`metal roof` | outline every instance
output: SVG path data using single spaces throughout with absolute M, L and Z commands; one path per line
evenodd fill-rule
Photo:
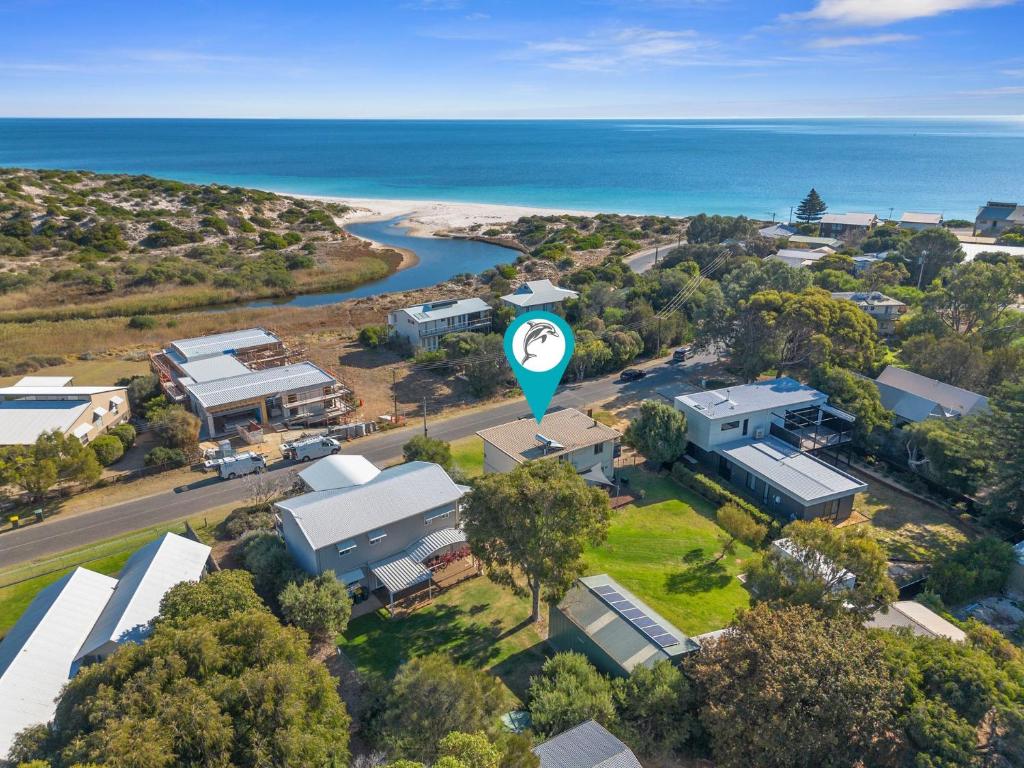
M 27 445 L 35 443 L 39 436 L 45 432 L 57 430 L 65 434 L 90 406 L 90 401 L 66 400 L 0 400 L 0 445 Z
M 886 609 L 879 609 L 864 625 L 869 628 L 890 629 L 901 627 L 909 628 L 913 634 L 926 637 L 942 637 L 955 642 L 963 642 L 967 637 L 965 632 L 925 606 L 914 601 L 897 601 Z
M 369 565 L 370 570 L 384 585 L 390 593 L 394 594 L 415 585 L 428 581 L 431 577 L 431 573 L 419 562 L 414 560 L 403 552 Z
M 449 318 L 476 312 L 490 311 L 491 307 L 483 299 L 477 298 L 430 302 L 420 305 L 404 308 L 396 311 L 405 313 L 414 320 L 420 323 Z
M 877 219 L 876 214 L 868 213 L 852 212 L 850 213 L 827 213 L 823 215 L 820 221 L 823 224 L 839 224 L 849 226 L 871 226 Z
M 715 452 L 725 456 L 744 469 L 792 497 L 808 505 L 819 503 L 845 497 L 867 489 L 865 483 L 772 436 L 760 440 L 743 440 L 716 448 Z
M 204 382 L 222 379 L 249 373 L 250 369 L 231 355 L 217 355 L 180 364 L 181 369 L 195 382 Z
M 418 563 L 422 562 L 439 550 L 447 546 L 465 543 L 467 539 L 466 534 L 459 528 L 449 527 L 430 533 L 405 550 L 408 556 Z
M 133 553 L 122 570 L 116 589 L 75 658 L 79 659 L 103 650 L 108 643 L 138 642 L 148 636 L 150 621 L 158 614 L 161 599 L 170 588 L 183 581 L 197 581 L 204 572 L 211 548 L 173 533 L 168 533 Z
M 842 247 L 842 241 L 834 238 L 822 236 L 794 235 L 789 238 L 789 242 L 808 245 L 817 244 L 834 248 Z
M 909 420 L 919 421 L 931 414 L 948 417 L 966 415 L 988 408 L 988 400 L 985 396 L 926 377 L 909 370 L 889 365 L 879 375 L 876 380 L 884 406 Z M 920 415 L 926 403 L 932 404 L 928 414 Z
M 943 219 L 942 214 L 938 213 L 916 212 L 905 212 L 900 219 L 900 223 L 923 224 L 930 224 L 936 226 L 940 226 Z
M 533 748 L 533 753 L 540 759 L 540 768 L 642 768 L 641 764 L 629 748 L 621 741 L 593 720 L 589 720 Z
M 114 579 L 83 568 L 76 569 L 39 592 L 0 644 L 0 761 L 7 756 L 15 735 L 26 727 L 51 721 L 56 709 L 55 700 L 72 673 L 77 652 L 110 598 L 117 583 Z
M 905 303 L 876 291 L 869 292 L 865 291 L 857 291 L 853 292 L 832 292 L 831 297 L 835 299 L 839 299 L 851 301 L 863 308 L 871 308 L 879 306 L 906 306 Z
M 783 262 L 789 266 L 798 267 L 802 266 L 806 262 L 812 262 L 820 259 L 827 254 L 821 251 L 798 249 L 782 249 L 768 257 L 770 259 Z
M 795 225 L 783 224 L 779 223 L 759 229 L 759 234 L 764 237 L 773 238 L 788 238 L 800 231 Z
M 512 294 L 501 296 L 502 300 L 510 304 L 521 307 L 537 306 L 552 303 L 557 303 L 569 298 L 574 298 L 578 296 L 578 292 L 556 286 L 548 279 L 528 281 L 515 290 Z
M 309 361 L 300 363 L 248 372 L 242 375 L 211 381 L 186 384 L 186 388 L 204 408 L 214 407 L 251 399 L 269 396 L 291 391 L 337 384 L 336 379 Z
M 74 378 L 69 376 L 25 376 L 13 385 L 16 387 L 66 387 Z
M 1012 203 L 989 201 L 987 204 L 979 208 L 976 219 L 1002 220 L 1013 219 L 1024 220 L 1024 206 L 1021 206 L 1016 203 Z
M 361 485 L 373 479 L 380 474 L 380 470 L 362 455 L 332 455 L 321 459 L 298 473 L 303 482 L 313 491 L 323 491 Z
M 476 432 L 482 439 L 518 462 L 560 455 L 621 437 L 620 433 L 573 408 L 561 410 L 545 414 L 539 426 L 532 416 Z M 545 437 L 562 447 L 547 447 L 538 437 Z
M 0 396 L 16 398 L 33 397 L 50 398 L 55 400 L 63 399 L 67 396 L 76 397 L 88 397 L 110 391 L 125 390 L 124 386 L 113 385 L 109 386 L 25 386 L 15 385 L 15 386 L 0 388 Z
M 701 391 L 676 397 L 676 403 L 687 407 L 710 419 L 740 416 L 758 412 L 824 403 L 828 395 L 788 377 L 760 381 L 749 384 L 715 390 Z
M 432 463 L 415 461 L 386 469 L 364 484 L 347 488 L 312 492 L 279 502 L 275 506 L 292 515 L 307 542 L 315 550 L 374 530 L 445 505 L 453 504 L 463 496 L 464 490 L 455 484 L 441 466 Z
M 279 343 L 278 337 L 261 328 L 249 328 L 240 330 L 178 340 L 171 342 L 168 350 L 177 354 L 181 361 L 192 361 L 197 359 L 240 351 L 254 347 Z

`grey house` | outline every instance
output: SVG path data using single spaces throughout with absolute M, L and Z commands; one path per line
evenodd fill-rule
M 595 721 L 589 720 L 542 743 L 531 751 L 540 759 L 540 768 L 642 768 L 642 765 L 626 744 L 621 741 Z
M 455 484 L 440 465 L 417 461 L 389 468 L 360 484 L 308 493 L 279 502 L 275 505 L 281 520 L 281 529 L 288 551 L 299 566 L 311 575 L 331 571 L 353 591 L 360 587 L 370 590 L 385 589 L 391 603 L 404 592 L 430 585 L 429 561 L 435 556 L 464 546 L 466 538 L 460 527 L 460 501 L 468 488 Z

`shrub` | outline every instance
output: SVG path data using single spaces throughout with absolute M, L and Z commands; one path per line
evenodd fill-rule
M 129 320 L 127 324 L 129 328 L 139 330 L 148 330 L 156 327 L 157 323 L 156 319 L 149 315 L 134 315 Z
M 1015 561 L 1013 546 L 989 536 L 973 542 L 965 543 L 936 562 L 929 577 L 929 588 L 938 593 L 947 605 L 955 605 L 974 597 L 999 592 L 1006 583 Z
M 377 348 L 387 343 L 390 333 L 388 326 L 384 325 L 372 325 L 364 327 L 360 331 L 358 337 L 359 342 L 365 347 L 370 348 Z
M 184 451 L 174 448 L 168 448 L 163 446 L 159 446 L 152 449 L 145 457 L 144 462 L 146 466 L 166 466 L 170 468 L 186 466 L 189 462 L 188 457 Z
M 137 435 L 135 428 L 130 424 L 125 423 L 117 426 L 109 430 L 108 434 L 117 438 L 121 443 L 125 452 L 134 445 Z
M 345 585 L 340 582 L 333 571 L 327 571 L 314 578 L 287 584 L 278 597 L 282 613 L 287 621 L 305 631 L 317 642 L 322 644 L 330 641 L 346 629 L 351 613 L 351 602 Z
M 125 449 L 121 441 L 117 436 L 110 434 L 105 434 L 96 438 L 90 445 L 101 465 L 105 467 L 111 465 L 120 459 L 124 455 Z
M 511 280 L 516 277 L 518 273 L 517 268 L 512 264 L 500 264 L 495 267 L 497 271 L 503 278 Z
M 769 535 L 775 538 L 782 528 L 777 520 L 741 497 L 729 491 L 713 480 L 705 475 L 691 471 L 681 462 L 677 462 L 673 467 L 671 472 L 673 479 L 716 505 L 732 504 L 747 513 L 757 522 L 768 527 Z
M 263 531 L 272 532 L 276 526 L 276 519 L 272 509 L 269 504 L 260 504 L 251 506 L 241 507 L 232 511 L 218 527 L 218 533 L 221 537 L 230 539 L 239 538 L 249 531 Z

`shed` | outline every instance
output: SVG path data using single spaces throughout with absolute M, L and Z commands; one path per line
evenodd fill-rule
M 541 768 L 642 768 L 641 764 L 628 746 L 593 720 L 589 720 L 542 743 L 531 751 L 539 758 Z

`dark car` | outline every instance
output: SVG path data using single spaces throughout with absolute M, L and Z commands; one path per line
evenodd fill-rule
M 633 368 L 622 370 L 620 377 L 621 381 L 636 381 L 642 379 L 647 376 L 647 371 L 645 370 Z
M 673 361 L 684 361 L 695 356 L 695 349 L 691 346 L 684 346 L 675 350 L 672 357 Z

